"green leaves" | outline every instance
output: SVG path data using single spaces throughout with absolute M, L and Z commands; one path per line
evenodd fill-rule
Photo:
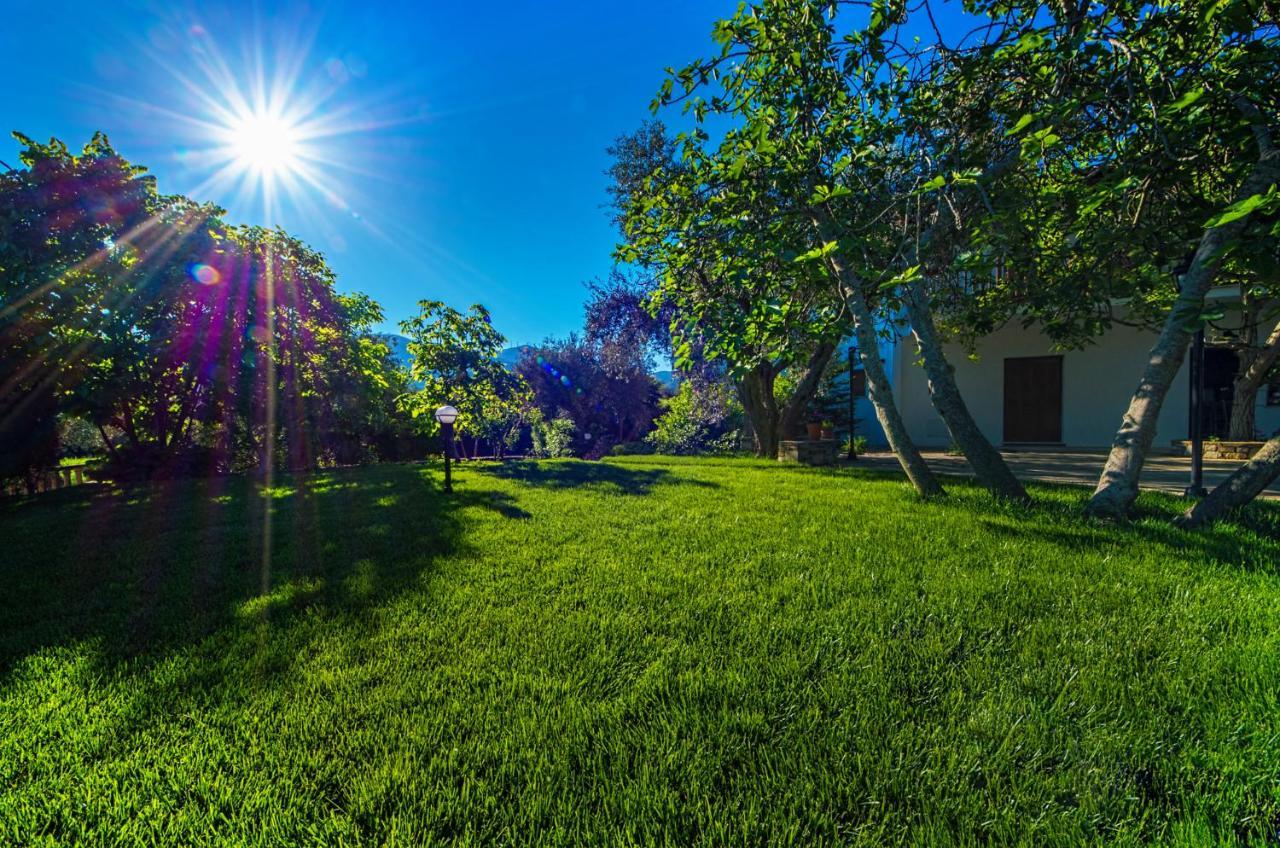
M 1027 113 L 1022 115 L 1016 123 L 1004 133 L 1006 137 L 1017 135 L 1019 133 L 1031 124 L 1035 119 L 1035 114 Z
M 901 286 L 918 281 L 923 278 L 922 269 L 920 265 L 916 264 L 908 267 L 890 279 L 880 284 L 879 288 L 883 291 L 891 291 L 896 289 Z
M 1253 195 L 1238 201 L 1210 219 L 1205 224 L 1205 228 L 1217 228 L 1241 219 L 1256 211 L 1270 211 L 1276 208 L 1280 197 L 1277 193 L 1277 188 L 1273 185 L 1266 193 Z
M 941 174 L 936 175 L 921 185 L 916 189 L 915 194 L 924 194 L 944 188 L 949 184 L 954 187 L 978 185 L 978 178 L 983 173 L 981 168 L 970 168 L 962 171 L 951 171 L 950 180 L 945 176 Z
M 1190 90 L 1176 101 L 1168 105 L 1165 109 L 1166 113 L 1173 113 L 1187 108 L 1199 101 L 1207 93 L 1203 87 Z
M 838 249 L 838 241 L 828 241 L 823 244 L 795 257 L 793 262 L 798 263 L 809 262 L 821 259 L 827 256 Z
M 820 185 L 815 188 L 814 192 L 809 201 L 811 205 L 820 205 L 834 199 L 851 195 L 852 191 L 848 188 L 839 184 L 833 188 L 825 185 Z
M 1052 126 L 1047 126 L 1024 137 L 1021 144 L 1021 151 L 1023 158 L 1033 158 L 1043 154 L 1047 150 L 1058 144 L 1061 140 L 1060 136 L 1056 134 Z

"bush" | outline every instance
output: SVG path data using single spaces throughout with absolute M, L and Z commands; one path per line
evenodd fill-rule
M 566 415 L 562 414 L 549 421 L 540 418 L 531 424 L 532 454 L 537 457 L 546 458 L 569 457 L 573 456 L 572 445 L 575 428 L 574 422 Z
M 654 421 L 655 429 L 645 438 L 659 453 L 680 455 L 719 454 L 734 451 L 737 441 L 737 430 L 726 430 L 740 411 L 731 390 L 721 383 L 698 383 L 693 380 L 684 380 L 676 393 L 660 402 L 665 412 Z
M 84 419 L 70 416 L 59 416 L 59 438 L 60 456 L 66 458 L 78 458 L 100 455 L 104 450 L 102 438 L 96 427 Z
M 842 452 L 847 455 L 851 452 L 855 457 L 867 452 L 868 442 L 867 437 L 860 435 L 855 435 L 850 438 L 845 440 L 842 445 Z

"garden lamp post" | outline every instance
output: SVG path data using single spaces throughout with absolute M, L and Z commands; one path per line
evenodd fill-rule
M 453 453 L 453 426 L 459 414 L 457 409 L 450 405 L 445 405 L 438 408 L 435 412 L 435 417 L 442 429 L 442 433 L 445 443 L 445 478 L 443 490 L 446 493 L 452 493 L 451 468 L 451 461 Z
M 853 460 L 857 459 L 854 445 L 856 412 L 855 388 L 855 362 L 856 354 L 854 345 L 850 344 L 847 350 L 848 364 L 848 403 L 849 425 L 849 438 L 848 459 Z
M 1189 484 L 1184 491 L 1184 496 L 1191 498 L 1204 498 L 1207 493 L 1203 483 L 1203 413 L 1205 333 L 1203 327 L 1196 332 L 1193 340 L 1189 365 L 1190 410 L 1189 433 L 1191 444 L 1191 478 Z

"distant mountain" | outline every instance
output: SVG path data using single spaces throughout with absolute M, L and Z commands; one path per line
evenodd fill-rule
M 652 376 L 664 387 L 670 391 L 675 392 L 678 388 L 679 384 L 679 380 L 677 376 L 674 372 L 667 370 L 653 372 Z
M 510 368 L 514 368 L 523 354 L 527 351 L 534 348 L 529 345 L 521 345 L 514 347 L 506 348 L 499 354 L 498 359 Z
M 396 334 L 384 333 L 373 336 L 388 345 L 391 357 L 396 363 L 405 368 L 411 367 L 412 359 L 407 348 L 409 341 L 406 337 Z

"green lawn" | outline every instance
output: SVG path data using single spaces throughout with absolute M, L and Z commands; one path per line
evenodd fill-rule
M 555 462 L 464 467 L 452 499 L 439 493 L 439 467 L 385 466 L 284 479 L 264 497 L 239 478 L 108 495 L 89 485 L 0 504 L 0 844 L 514 844 L 1205 844 L 1280 838 L 1280 510 L 1264 505 L 1206 535 L 1185 535 L 1167 525 L 1177 501 L 1144 495 L 1144 517 L 1121 529 L 1079 521 L 1083 489 L 1035 488 L 1039 506 L 1024 514 L 957 482 L 946 503 L 919 504 L 898 479 L 736 460 L 688 461 L 639 457 L 605 463 Z

